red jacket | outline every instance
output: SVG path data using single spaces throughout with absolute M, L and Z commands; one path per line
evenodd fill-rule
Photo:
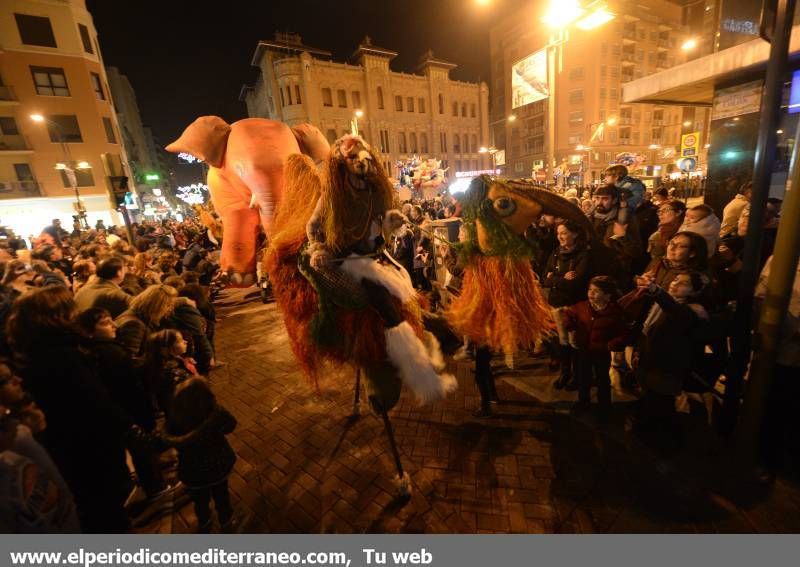
M 627 334 L 627 329 L 623 310 L 614 300 L 602 311 L 593 310 L 587 299 L 561 311 L 566 330 L 575 333 L 574 346 L 580 351 L 588 351 L 592 353 L 597 353 L 622 350 Z

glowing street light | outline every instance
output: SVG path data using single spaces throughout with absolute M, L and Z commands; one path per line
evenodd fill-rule
M 488 153 L 488 148 L 484 146 L 481 146 L 479 149 L 479 153 Z
M 612 126 L 616 123 L 617 119 L 614 117 L 610 117 L 606 122 L 607 125 Z
M 514 122 L 516 119 L 517 118 L 516 115 L 512 114 L 507 117 L 508 122 Z
M 600 7 L 581 19 L 576 24 L 577 28 L 587 31 L 597 28 L 614 19 L 615 15 L 609 11 L 606 7 Z
M 45 120 L 44 116 L 40 114 L 30 114 L 30 119 L 35 122 L 40 123 L 44 122 Z
M 688 127 L 691 126 L 691 121 L 684 121 L 683 124 L 684 127 Z
M 687 51 L 691 50 L 697 47 L 698 43 L 696 39 L 694 38 L 690 38 L 685 41 L 681 46 L 681 50 Z
M 555 29 L 561 29 L 565 28 L 582 16 L 585 12 L 577 0 L 551 0 L 550 6 L 545 14 L 540 20 L 549 27 Z
M 661 146 L 657 144 L 650 144 L 648 147 L 648 149 L 652 150 L 656 150 L 661 148 Z
M 362 118 L 364 114 L 364 113 L 362 110 L 358 109 L 355 112 L 355 116 L 358 118 Z

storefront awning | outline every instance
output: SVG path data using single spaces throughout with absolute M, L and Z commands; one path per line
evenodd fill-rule
M 726 81 L 765 69 L 769 56 L 770 44 L 758 38 L 682 64 L 661 72 L 626 83 L 623 87 L 623 102 L 628 103 L 644 103 L 695 106 L 712 106 L 715 86 Z M 793 27 L 790 44 L 790 59 L 800 58 L 800 25 Z

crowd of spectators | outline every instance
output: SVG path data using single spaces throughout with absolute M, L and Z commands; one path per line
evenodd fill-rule
M 567 220 L 544 215 L 525 233 L 532 250 L 532 263 L 552 310 L 558 332 L 537 351 L 550 357 L 550 369 L 561 368 L 553 387 L 577 392 L 574 412 L 583 413 L 590 409 L 591 388 L 597 388 L 596 423 L 605 423 L 611 415 L 611 379 L 641 401 L 632 428 L 650 443 L 663 449 L 679 447 L 682 436 L 675 411 L 696 411 L 711 421 L 725 392 L 725 379 L 730 367 L 731 302 L 736 300 L 749 214 L 750 184 L 744 185 L 719 219 L 712 208 L 692 198 L 678 199 L 667 185 L 649 191 L 622 166 L 611 166 L 597 187 L 556 189 L 587 215 L 595 230 L 591 236 Z M 413 229 L 393 243 L 392 253 L 412 270 L 417 288 L 434 296 L 441 281 L 432 270 L 437 247 L 431 240 L 430 222 L 454 216 L 446 213 L 450 200 L 406 203 Z M 791 354 L 780 359 L 778 375 L 800 372 L 797 313 L 789 313 L 789 339 L 783 347 Z M 762 266 L 771 257 L 780 216 L 780 200 L 770 199 L 763 225 Z M 773 433 L 773 442 L 766 444 L 765 462 L 769 467 L 777 463 L 781 433 Z M 459 268 L 445 250 L 446 277 L 457 276 Z M 486 416 L 486 408 L 475 413 Z
M 0 241 L 0 322 L 5 330 L 0 341 L 0 531 L 119 533 L 171 507 L 192 499 L 202 532 L 211 530 L 212 520 L 209 504 L 213 497 L 221 530 L 236 530 L 240 519 L 233 515 L 226 481 L 236 457 L 224 437 L 237 425 L 235 419 L 217 403 L 204 377 L 221 365 L 214 348 L 215 311 L 210 296 L 212 281 L 218 272 L 216 247 L 209 241 L 205 228 L 193 219 L 133 225 L 134 245 L 130 245 L 123 229 L 106 228 L 100 223 L 90 231 L 77 222 L 69 233 L 56 218 L 32 243 Z M 167 473 L 177 458 L 177 475 Z

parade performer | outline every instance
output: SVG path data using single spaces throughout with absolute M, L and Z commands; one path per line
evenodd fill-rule
M 541 292 L 538 280 L 531 266 L 532 249 L 522 236 L 526 229 L 543 213 L 570 220 L 590 234 L 594 231 L 580 209 L 563 198 L 527 180 L 510 180 L 482 175 L 472 180 L 468 190 L 458 199 L 462 203 L 465 239 L 459 246 L 464 272 L 461 292 L 445 313 L 446 320 L 459 336 L 467 336 L 478 348 L 476 359 L 476 380 L 481 396 L 481 407 L 475 415 L 486 416 L 491 415 L 490 402 L 495 396 L 490 363 L 491 352 L 503 352 L 508 366 L 513 366 L 513 357 L 519 348 L 529 349 L 546 334 L 555 328 L 549 308 Z
M 294 155 L 289 157 L 286 172 L 286 185 L 272 225 L 272 233 L 266 264 L 278 304 L 282 311 L 294 353 L 308 376 L 316 383 L 324 360 L 353 365 L 365 374 L 370 405 L 383 419 L 397 468 L 401 491 L 408 491 L 408 482 L 395 443 L 388 413 L 399 399 L 401 384 L 407 385 L 421 403 L 439 400 L 456 387 L 455 377 L 442 372 L 444 365 L 438 343 L 433 335 L 423 330 L 421 309 L 408 273 L 385 252 L 384 246 L 393 232 L 403 227 L 407 220 L 394 206 L 393 187 L 379 160 L 363 138 L 347 135 L 335 143 L 321 173 L 309 157 Z

